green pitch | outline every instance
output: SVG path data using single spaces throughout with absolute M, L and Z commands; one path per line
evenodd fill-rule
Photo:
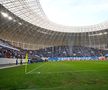
M 16 67 L 5 69 L 1 69 L 0 72 L 0 90 L 108 90 L 108 61 L 62 61 L 60 62 L 52 62 L 38 63 L 27 65 L 27 71 L 25 74 L 25 67 L 24 65 Z

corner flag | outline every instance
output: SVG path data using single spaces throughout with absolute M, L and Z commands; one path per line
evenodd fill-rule
M 28 53 L 26 53 L 25 60 L 25 74 L 27 72 L 27 68 L 28 58 Z

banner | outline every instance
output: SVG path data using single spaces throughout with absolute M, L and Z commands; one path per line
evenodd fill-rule
M 61 61 L 68 60 L 66 61 L 75 60 L 98 60 L 100 58 L 96 56 L 92 56 L 94 57 L 49 57 L 48 60 L 51 61 Z

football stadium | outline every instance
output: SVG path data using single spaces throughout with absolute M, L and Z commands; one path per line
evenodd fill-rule
M 43 0 L 0 0 L 0 90 L 62 90 L 108 90 L 108 13 L 106 15 L 104 8 L 108 11 L 108 4 L 107 0 L 102 0 L 106 4 L 102 5 L 105 6 L 101 10 L 104 15 L 103 17 L 107 16 L 106 20 L 96 24 L 86 25 L 64 25 L 51 21 L 45 11 L 41 2 Z M 94 5 L 93 9 L 100 10 L 99 5 L 97 6 Z M 81 0 L 85 3 L 93 0 Z M 58 2 L 58 6 L 61 0 L 53 0 Z M 70 5 L 69 0 L 64 1 Z M 54 4 L 51 0 L 45 0 L 53 3 Z M 74 3 L 73 6 L 79 3 Z M 57 18 L 58 14 L 54 17 Z M 81 20 L 78 22 L 84 22 Z M 102 3 L 100 0 L 97 1 Z M 81 8 L 78 9 L 81 11 Z M 76 1 L 72 0 L 70 1 Z M 57 8 L 57 6 L 54 7 Z M 51 11 L 54 12 L 54 10 Z M 62 19 L 59 20 L 62 21 Z M 48 5 L 51 6 L 53 5 Z

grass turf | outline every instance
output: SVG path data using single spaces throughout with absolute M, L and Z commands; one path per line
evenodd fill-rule
M 51 62 L 39 63 L 31 64 L 27 66 L 27 73 L 24 72 L 25 68 L 25 66 L 24 65 L 16 67 L 11 68 L 3 69 L 0 70 L 0 90 L 62 90 L 60 89 L 65 90 L 108 90 L 108 61 L 63 61 L 59 62 Z

